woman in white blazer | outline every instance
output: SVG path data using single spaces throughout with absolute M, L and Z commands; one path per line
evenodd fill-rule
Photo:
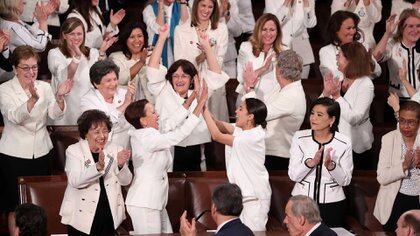
M 274 66 L 275 60 L 279 53 L 284 49 L 282 45 L 282 33 L 280 23 L 275 15 L 268 13 L 264 13 L 257 21 L 252 35 L 251 36 L 250 40 L 241 44 L 239 51 L 237 67 L 238 74 L 237 79 L 239 83 L 238 87 L 236 88 L 236 92 L 239 94 L 237 100 L 237 105 L 241 104 L 241 98 L 246 92 L 244 86 L 244 78 L 243 74 L 247 64 L 251 64 L 256 73 L 259 78 L 258 83 L 255 87 L 255 90 L 257 97 L 263 97 L 271 92 L 275 87 L 277 83 Z
M 315 62 L 314 56 L 308 35 L 307 28 L 313 28 L 317 23 L 315 12 L 315 0 L 305 0 L 301 1 L 289 0 L 265 0 L 265 12 L 275 14 L 280 22 L 283 34 L 282 43 L 289 48 L 297 52 L 302 57 L 303 61 L 302 79 L 307 79 L 309 74 L 310 64 Z
M 327 27 L 327 45 L 321 48 L 319 52 L 320 65 L 320 69 L 321 73 L 325 76 L 329 72 L 333 73 L 333 77 L 338 78 L 342 81 L 344 77 L 343 74 L 339 69 L 337 60 L 340 50 L 340 46 L 346 43 L 354 42 L 358 42 L 362 39 L 362 35 L 360 31 L 359 26 L 360 18 L 355 14 L 351 12 L 339 10 L 332 15 L 329 20 Z M 372 76 L 375 77 L 379 76 L 381 73 L 381 68 L 373 56 L 370 63 L 374 64 L 374 68 Z
M 0 85 L 0 109 L 3 116 L 4 123 L 4 127 L 0 141 L 0 183 L 3 188 L 0 194 L 0 209 L 10 213 L 18 204 L 18 191 L 17 178 L 20 176 L 43 175 L 47 175 L 51 173 L 50 166 L 52 143 L 46 127 L 48 117 L 52 119 L 60 119 L 65 111 L 65 106 L 64 95 L 68 94 L 71 88 L 72 81 L 68 80 L 60 85 L 58 87 L 57 93 L 54 95 L 49 84 L 45 82 L 37 80 L 39 57 L 32 47 L 28 46 L 19 46 L 14 51 L 11 58 L 15 74 L 14 78 Z M 9 214 L 9 222 L 14 219 Z
M 402 100 L 407 100 L 413 95 L 410 95 L 405 84 L 400 79 L 399 71 L 403 68 L 406 71 L 404 80 L 408 81 L 410 86 L 412 86 L 416 91 L 420 91 L 420 81 L 418 72 L 420 67 L 420 50 L 419 46 L 416 46 L 420 36 L 418 25 L 420 25 L 420 14 L 417 10 L 411 9 L 405 9 L 400 15 L 399 19 L 392 15 L 387 21 L 386 26 L 386 31 L 375 49 L 373 54 L 378 61 L 387 61 L 388 65 L 390 79 L 389 84 L 389 92 L 395 92 Z M 396 33 L 394 34 L 395 29 L 396 29 Z
M 44 51 L 48 42 L 51 38 L 51 36 L 48 32 L 47 20 L 48 16 L 46 9 L 43 6 L 39 5 L 35 8 L 34 16 L 37 22 L 31 26 L 23 22 L 20 17 L 23 12 L 24 6 L 24 0 L 4 0 L 0 2 L 0 29 L 8 30 L 10 35 L 9 49 L 11 53 L 17 47 L 23 45 L 28 45 L 34 48 L 38 52 Z
M 129 82 L 130 82 L 136 85 L 137 89 L 136 88 L 135 100 L 146 99 L 154 104 L 153 97 L 147 88 L 146 65 L 146 61 L 148 53 L 147 49 L 148 47 L 148 35 L 144 24 L 138 22 L 134 22 L 126 26 L 119 37 L 120 42 L 122 42 L 122 50 L 112 53 L 109 57 L 120 69 L 118 81 L 119 86 L 126 88 Z
M 74 144 L 69 146 L 66 151 L 66 161 L 65 170 L 67 177 L 67 186 L 60 210 L 61 222 L 68 226 L 68 235 L 114 235 L 114 232 L 125 218 L 125 209 L 123 196 L 121 190 L 121 186 L 125 186 L 130 184 L 132 177 L 127 162 L 130 157 L 131 152 L 121 147 L 108 142 L 108 135 L 112 128 L 112 124 L 109 118 L 104 112 L 97 110 L 88 110 L 81 115 L 77 122 L 81 140 Z
M 310 120 L 311 129 L 298 131 L 294 135 L 290 152 L 290 161 L 288 173 L 291 180 L 296 183 L 291 195 L 304 195 L 313 198 L 318 204 L 323 222 L 330 227 L 343 227 L 345 224 L 345 215 L 346 205 L 343 187 L 349 185 L 351 181 L 353 168 L 352 152 L 352 148 L 350 139 L 341 133 L 338 132 L 340 119 L 340 105 L 330 98 L 323 97 L 314 101 L 311 107 Z
M 225 153 L 227 174 L 229 182 L 236 184 L 240 187 L 243 198 L 243 209 L 240 216 L 241 221 L 253 231 L 266 231 L 265 227 L 268 219 L 268 212 L 270 207 L 271 193 L 271 189 L 268 178 L 268 172 L 264 166 L 265 154 L 265 132 L 267 112 L 267 108 L 261 100 L 253 98 L 246 98 L 241 104 L 235 112 L 237 118 L 235 124 L 231 124 L 218 120 L 214 119 L 207 108 L 204 112 L 204 117 L 213 140 L 226 145 Z
M 56 125 L 76 125 L 77 119 L 81 113 L 80 108 L 80 99 L 92 86 L 90 82 L 89 73 L 90 68 L 94 63 L 100 59 L 100 54 L 105 54 L 106 49 L 111 45 L 103 44 L 99 51 L 94 48 L 89 48 L 85 46 L 85 33 L 83 23 L 77 18 L 73 17 L 66 19 L 61 28 L 61 34 L 58 47 L 50 50 L 48 53 L 48 67 L 52 75 L 51 85 L 54 93 L 56 92 L 59 84 L 68 79 L 73 80 L 73 86 L 71 91 L 65 98 L 67 106 L 67 111 L 62 119 L 53 122 Z
M 186 138 L 200 122 L 199 117 L 206 102 L 206 90 L 204 90 L 193 113 L 189 115 L 188 119 L 184 121 L 180 121 L 181 124 L 174 129 L 166 133 L 160 133 L 158 124 L 159 116 L 153 105 L 144 99 L 133 103 L 129 105 L 125 112 L 125 119 L 136 129 L 131 129 L 129 132 L 133 153 L 133 162 L 135 173 L 135 177 L 128 192 L 126 202 L 128 212 L 132 220 L 135 234 L 148 234 L 171 233 L 173 232 L 167 212 L 165 208 L 167 203 L 169 187 L 167 173 L 170 169 L 172 162 L 171 147 Z
M 192 6 L 191 15 L 185 23 L 179 25 L 175 28 L 174 43 L 174 54 L 175 60 L 184 59 L 189 61 L 196 66 L 197 70 L 201 73 L 208 69 L 209 65 L 206 56 L 199 39 L 201 33 L 205 33 L 208 35 L 211 45 L 211 49 L 217 58 L 217 62 L 222 68 L 228 45 L 228 30 L 225 23 L 220 22 L 219 5 L 217 0 L 195 0 Z M 210 97 L 208 104 L 210 110 L 214 113 L 217 118 L 227 121 L 228 119 L 228 112 L 225 87 L 222 87 L 217 90 L 213 91 L 214 96 Z
M 420 110 L 420 106 L 417 102 L 409 101 L 402 104 L 399 113 L 399 125 L 397 129 L 388 133 L 382 137 L 382 142 L 377 171 L 377 177 L 380 187 L 376 200 L 374 211 L 374 215 L 384 227 L 384 231 L 395 231 L 398 218 L 405 212 L 412 209 L 420 209 L 420 137 L 419 132 Z
M 392 0 L 392 4 L 391 11 L 390 15 L 396 15 L 396 19 L 398 19 L 402 11 L 406 9 L 414 9 L 420 12 L 420 0 Z
M 100 1 L 96 0 L 73 0 L 71 8 L 72 10 L 68 16 L 68 18 L 72 17 L 76 17 L 80 19 L 84 26 L 86 38 L 85 40 L 85 44 L 87 47 L 99 49 L 104 41 L 112 45 L 116 40 L 116 38 L 110 38 L 119 33 L 118 24 L 121 22 L 125 15 L 125 10 L 122 9 L 114 14 L 112 9 L 110 15 L 110 22 L 108 26 L 105 26 L 103 16 L 100 9 L 98 5 Z
M 376 165 L 367 151 L 371 149 L 373 141 L 372 125 L 370 121 L 369 114 L 370 107 L 374 96 L 374 86 L 369 76 L 372 70 L 371 62 L 371 57 L 363 45 L 357 42 L 348 43 L 341 46 L 338 61 L 339 70 L 344 74 L 344 80 L 340 81 L 329 74 L 324 79 L 324 88 L 322 96 L 331 97 L 340 104 L 341 112 L 339 128 L 340 132 L 351 139 L 352 143 L 355 169 L 371 169 Z
M 108 137 L 110 142 L 125 148 L 129 148 L 129 138 L 127 134 L 130 124 L 125 119 L 123 114 L 128 105 L 133 101 L 136 90 L 135 85 L 130 83 L 126 89 L 118 88 L 118 80 L 119 68 L 111 60 L 107 59 L 108 60 L 97 61 L 90 69 L 89 75 L 90 77 L 90 81 L 93 87 L 81 98 L 80 107 L 81 112 L 92 109 L 97 109 L 103 111 L 110 117 L 113 127 Z
M 189 113 L 188 110 L 193 111 L 197 104 L 195 99 L 199 91 L 197 85 L 192 81 L 196 76 L 206 81 L 209 89 L 209 97 L 214 96 L 213 91 L 225 85 L 229 78 L 227 74 L 222 71 L 217 61 L 216 55 L 213 53 L 209 38 L 206 34 L 202 34 L 199 39 L 204 51 L 206 52 L 206 58 L 208 65 L 208 69 L 198 72 L 193 64 L 186 60 L 179 60 L 174 62 L 168 70 L 164 67 L 159 65 L 161 52 L 163 43 L 166 38 L 161 38 L 162 34 L 167 34 L 168 26 L 164 26 L 160 31 L 159 38 L 151 57 L 147 68 L 148 86 L 149 90 L 153 95 L 155 99 L 156 110 L 160 115 L 160 125 L 163 133 L 176 127 L 178 123 L 172 121 L 177 119 L 185 120 Z M 175 146 L 174 151 L 174 158 L 173 171 L 182 171 L 193 170 L 200 171 L 201 155 L 201 145 L 211 141 L 210 135 L 203 119 L 200 117 L 201 121 L 198 127 L 193 131 L 191 135 Z
M 382 5 L 381 0 L 333 0 L 331 7 L 331 14 L 335 13 L 335 12 L 340 10 L 344 11 L 348 11 L 354 13 L 359 17 L 360 21 L 358 25 L 362 33 L 363 43 L 367 50 L 372 49 L 376 46 L 376 43 L 373 34 L 375 24 L 379 22 L 381 18 Z

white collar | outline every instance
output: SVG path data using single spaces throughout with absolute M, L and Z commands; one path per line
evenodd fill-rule
M 222 227 L 228 223 L 234 220 L 238 219 L 238 217 L 234 217 L 236 218 L 233 218 L 224 222 L 217 227 L 215 234 L 217 234 Z
M 314 225 L 311 229 L 312 230 L 310 230 L 304 235 L 307 236 L 308 236 L 314 231 L 321 225 L 321 222 L 318 222 L 318 223 Z

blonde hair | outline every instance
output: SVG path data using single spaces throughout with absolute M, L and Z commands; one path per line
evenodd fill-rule
M 403 32 L 406 25 L 405 23 L 408 18 L 410 17 L 414 17 L 418 19 L 420 19 L 420 14 L 417 10 L 413 9 L 404 9 L 400 15 L 396 34 L 394 36 L 394 40 L 398 42 L 401 42 L 403 38 Z
M 18 11 L 19 0 L 0 0 L 0 17 L 6 20 L 12 20 L 19 19 L 21 13 L 19 12 Z
M 276 54 L 277 57 L 282 50 L 282 33 L 281 29 L 280 24 L 276 16 L 270 13 L 265 13 L 258 19 L 256 23 L 254 28 L 253 33 L 250 38 L 251 43 L 254 56 L 258 57 L 258 56 L 261 52 L 263 49 L 263 44 L 261 38 L 261 32 L 266 22 L 271 21 L 275 23 L 277 31 L 277 35 L 275 40 L 273 44 L 273 48 Z

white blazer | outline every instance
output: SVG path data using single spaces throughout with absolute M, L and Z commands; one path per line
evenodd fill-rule
M 45 0 L 40 1 L 38 0 L 26 0 L 24 6 L 23 12 L 20 17 L 23 21 L 28 22 L 35 22 L 36 20 L 34 16 L 35 8 L 37 3 L 41 2 L 43 4 L 47 4 Z M 56 26 L 60 26 L 59 14 L 63 14 L 67 11 L 69 7 L 68 0 L 59 0 L 59 8 L 50 15 L 49 16 L 47 20 L 48 25 Z M 47 3 L 51 1 L 47 0 Z
M 46 128 L 47 122 L 47 117 L 54 119 L 60 119 L 66 111 L 60 109 L 53 93 L 51 87 L 48 83 L 38 80 L 35 81 L 35 87 L 39 96 L 38 100 L 29 114 L 27 107 L 28 96 L 21 86 L 16 75 L 14 78 L 0 85 L 0 109 L 3 116 L 4 124 L 4 128 L 0 142 L 0 152 L 7 155 L 27 159 L 37 158 L 46 155 L 53 147 L 49 134 Z
M 90 81 L 89 71 L 91 66 L 99 59 L 99 53 L 97 49 L 91 48 L 90 51 L 89 58 L 86 58 L 83 53 L 73 79 L 74 83 L 70 93 L 65 96 L 65 99 L 68 106 L 67 111 L 64 115 L 63 119 L 54 122 L 55 125 L 76 125 L 78 117 L 81 113 L 80 108 L 80 99 L 85 94 L 93 87 Z M 52 75 L 51 85 L 54 93 L 55 94 L 59 85 L 69 78 L 67 69 L 73 58 L 68 58 L 63 54 L 59 48 L 54 48 L 49 51 L 48 56 L 48 67 Z
M 82 114 L 85 110 L 96 109 L 103 111 L 109 116 L 113 126 L 108 138 L 108 141 L 125 148 L 129 148 L 129 138 L 127 134 L 128 131 L 131 126 L 126 120 L 123 113 L 122 113 L 116 109 L 124 102 L 126 91 L 125 89 L 118 88 L 113 100 L 112 104 L 106 102 L 102 95 L 97 89 L 92 88 L 81 98 L 80 109 Z
M 349 11 L 355 13 L 360 18 L 359 27 L 362 32 L 363 32 L 362 37 L 362 42 L 367 49 L 367 50 L 375 48 L 376 44 L 373 34 L 374 27 L 376 23 L 377 23 L 381 20 L 381 16 L 382 6 L 381 0 L 371 0 L 369 5 L 365 7 L 364 1 L 359 1 L 357 5 L 352 0 L 350 8 L 345 8 L 344 5 L 347 0 L 333 0 L 331 7 L 331 14 L 332 14 L 339 10 Z
M 322 144 L 315 141 L 311 129 L 296 131 L 293 139 L 290 151 L 290 159 L 288 173 L 290 179 L 296 183 L 292 193 L 293 196 L 298 195 L 305 195 L 317 200 L 318 203 L 328 203 L 337 202 L 345 199 L 344 191 L 342 187 L 350 184 L 352 176 L 353 167 L 353 163 L 351 143 L 350 139 L 342 134 L 337 132 L 334 133 L 332 139 L 328 142 L 324 144 L 324 152 L 318 167 L 310 168 L 304 162 L 310 158 L 314 158 L 316 152 L 320 149 Z M 336 163 L 336 167 L 332 170 L 328 171 L 323 163 L 325 156 L 325 152 L 328 148 L 332 148 L 332 160 Z M 316 184 L 317 168 L 321 168 L 321 175 L 318 184 Z M 317 192 L 320 194 L 315 196 L 315 186 L 318 186 Z
M 125 209 L 123 196 L 121 190 L 121 186 L 125 186 L 131 183 L 132 175 L 126 163 L 120 171 L 117 162 L 117 154 L 123 148 L 108 143 L 103 150 L 105 155 L 105 167 L 103 171 L 98 171 L 88 144 L 87 140 L 81 140 L 77 143 L 69 146 L 66 151 L 66 160 L 65 171 L 67 175 L 67 185 L 62 204 L 60 209 L 61 223 L 71 226 L 78 230 L 87 234 L 90 233 L 100 195 L 100 189 L 99 178 L 104 176 L 104 183 L 108 200 L 112 215 L 115 230 L 125 218 Z M 109 171 L 105 174 L 105 169 L 110 165 Z M 112 156 L 113 162 L 110 162 Z
M 189 113 L 182 105 L 186 99 L 179 96 L 174 90 L 170 82 L 165 79 L 165 76 L 167 72 L 165 67 L 162 66 L 158 69 L 147 67 L 147 76 L 149 79 L 148 88 L 155 98 L 155 107 L 157 112 L 160 116 L 159 118 L 160 130 L 164 133 L 172 130 L 180 124 L 179 120 L 183 120 L 194 110 L 197 105 L 196 99 L 190 106 Z M 200 123 L 188 137 L 176 145 L 179 146 L 187 146 L 205 143 L 211 141 L 211 137 L 204 119 L 201 115 L 200 117 Z M 209 97 L 211 97 L 213 91 L 223 86 L 230 78 L 223 72 L 219 74 L 205 69 L 204 73 L 201 73 L 201 77 L 206 81 L 209 89 Z M 189 91 L 189 97 L 192 91 Z
M 302 57 L 304 66 L 314 62 L 314 56 L 311 45 L 309 41 L 309 35 L 307 32 L 307 28 L 313 28 L 317 23 L 315 12 L 315 0 L 309 0 L 309 7 L 304 7 L 303 1 L 295 1 L 292 7 L 284 7 L 284 0 L 265 0 L 265 12 L 274 14 L 279 19 L 283 35 L 282 40 L 283 44 L 297 52 Z
M 89 31 L 88 30 L 87 22 L 77 10 L 73 10 L 68 16 L 67 18 L 75 17 L 81 20 L 84 26 L 85 32 L 85 46 L 98 49 L 101 47 L 103 40 L 103 36 L 107 33 L 111 34 L 110 35 L 110 36 L 114 36 L 118 34 L 119 32 L 118 26 L 114 29 L 109 23 L 107 27 L 105 27 L 99 16 L 96 12 L 92 11 L 90 13 L 90 17 L 92 25 L 92 29 L 93 30 Z M 101 12 L 99 7 L 97 7 L 98 11 Z
M 400 189 L 402 180 L 408 175 L 408 171 L 403 171 L 402 165 L 404 158 L 402 151 L 403 139 L 399 129 L 386 133 L 382 138 L 382 141 L 377 171 L 377 179 L 380 185 L 380 188 L 377 196 L 373 214 L 378 219 L 381 224 L 386 224 L 389 219 L 396 197 Z M 420 133 L 418 130 L 416 140 L 414 146 L 420 147 Z
M 127 195 L 126 201 L 126 205 L 161 210 L 165 208 L 167 203 L 169 184 L 167 174 L 172 165 L 173 159 L 170 151 L 171 147 L 177 144 L 189 135 L 200 122 L 199 118 L 192 114 L 190 114 L 187 120 L 180 126 L 172 131 L 163 134 L 153 128 L 132 129 L 128 132 L 132 146 L 132 157 L 135 176 Z
M 239 17 L 242 24 L 242 28 L 244 33 L 252 33 L 253 30 L 255 26 L 255 17 L 254 17 L 252 9 L 253 9 L 251 0 L 238 0 Z
M 131 80 L 130 69 L 134 64 L 138 62 L 138 60 L 130 59 L 127 58 L 122 51 L 111 53 L 109 57 L 119 68 L 120 70 L 118 77 L 118 82 L 119 86 L 125 88 L 130 80 Z M 154 104 L 153 96 L 147 88 L 146 65 L 144 65 L 141 69 L 135 76 L 133 80 L 137 88 L 135 98 L 135 100 L 146 99 L 150 102 Z
M 392 4 L 391 11 L 390 15 L 396 14 L 396 19 L 399 19 L 399 16 L 403 10 L 408 9 L 413 9 L 413 4 L 406 2 L 403 0 L 392 0 Z M 416 9 L 419 11 L 420 13 L 420 9 Z
M 372 148 L 373 138 L 372 125 L 370 121 L 369 114 L 370 107 L 374 97 L 374 85 L 369 77 L 365 76 L 355 80 L 343 97 L 340 97 L 335 101 L 339 103 L 341 110 L 339 125 L 339 131 L 346 136 L 351 138 L 353 149 L 356 153 L 361 153 Z

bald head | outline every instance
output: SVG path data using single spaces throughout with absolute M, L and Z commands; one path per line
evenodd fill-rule
M 396 232 L 397 236 L 420 236 L 420 210 L 410 210 L 401 215 L 397 223 L 397 227 Z

